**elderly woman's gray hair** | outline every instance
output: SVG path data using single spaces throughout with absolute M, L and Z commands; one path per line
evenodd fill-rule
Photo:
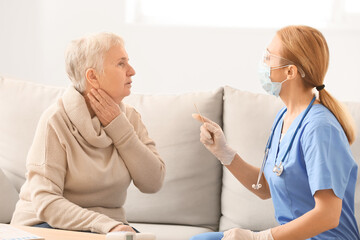
M 112 47 L 118 44 L 122 46 L 124 45 L 123 39 L 115 34 L 105 32 L 85 37 L 75 40 L 71 41 L 66 51 L 65 56 L 66 71 L 75 88 L 82 93 L 86 88 L 86 70 L 90 68 L 94 68 L 98 73 L 103 73 L 103 68 L 104 54 Z

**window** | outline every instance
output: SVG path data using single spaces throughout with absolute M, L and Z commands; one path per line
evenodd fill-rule
M 360 14 L 360 0 L 346 0 L 345 3 L 345 10 L 347 13 L 351 13 Z
M 229 27 L 260 28 L 276 28 L 292 24 L 300 24 L 309 25 L 319 28 L 327 28 L 342 26 L 360 28 L 360 21 L 355 21 L 360 15 L 360 0 L 304 0 L 300 1 L 278 0 L 256 0 L 250 1 L 246 0 L 127 0 L 127 22 L 132 23 L 166 25 L 181 25 L 204 26 Z

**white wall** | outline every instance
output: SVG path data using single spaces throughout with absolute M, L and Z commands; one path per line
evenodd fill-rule
M 64 51 L 69 41 L 85 34 L 101 31 L 112 31 L 124 37 L 130 60 L 138 74 L 133 79 L 133 92 L 163 94 L 215 89 L 220 86 L 229 85 L 237 88 L 254 92 L 263 92 L 258 82 L 256 72 L 261 53 L 273 36 L 275 29 L 256 29 L 162 26 L 133 25 L 124 23 L 124 2 L 116 0 L 97 1 L 93 0 L 62 1 L 52 0 L 0 0 L 0 74 L 20 79 L 53 85 L 65 86 L 69 84 L 64 68 Z M 321 29 L 328 41 L 331 53 L 330 66 L 325 83 L 327 89 L 336 97 L 344 101 L 360 101 L 359 91 L 360 87 L 359 63 L 360 49 L 360 30 L 329 29 Z
M 40 34 L 39 18 L 40 10 L 38 4 L 39 1 L 16 1 L 0 0 L 0 74 L 6 74 L 28 80 L 34 79 L 38 80 L 42 79 L 42 62 L 40 57 L 42 53 Z

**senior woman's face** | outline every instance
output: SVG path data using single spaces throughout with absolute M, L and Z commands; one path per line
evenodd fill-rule
M 109 94 L 115 102 L 120 103 L 122 99 L 130 94 L 131 83 L 132 83 L 131 77 L 135 75 L 135 71 L 129 63 L 128 60 L 128 56 L 123 46 L 119 45 L 115 45 L 109 49 L 109 51 L 105 53 L 104 58 L 103 68 L 104 72 L 99 74 L 99 87 Z

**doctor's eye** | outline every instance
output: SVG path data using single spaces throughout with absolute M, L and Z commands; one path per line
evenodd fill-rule
M 264 60 L 265 62 L 269 62 L 270 60 L 270 55 L 266 55 L 265 57 L 264 55 Z

